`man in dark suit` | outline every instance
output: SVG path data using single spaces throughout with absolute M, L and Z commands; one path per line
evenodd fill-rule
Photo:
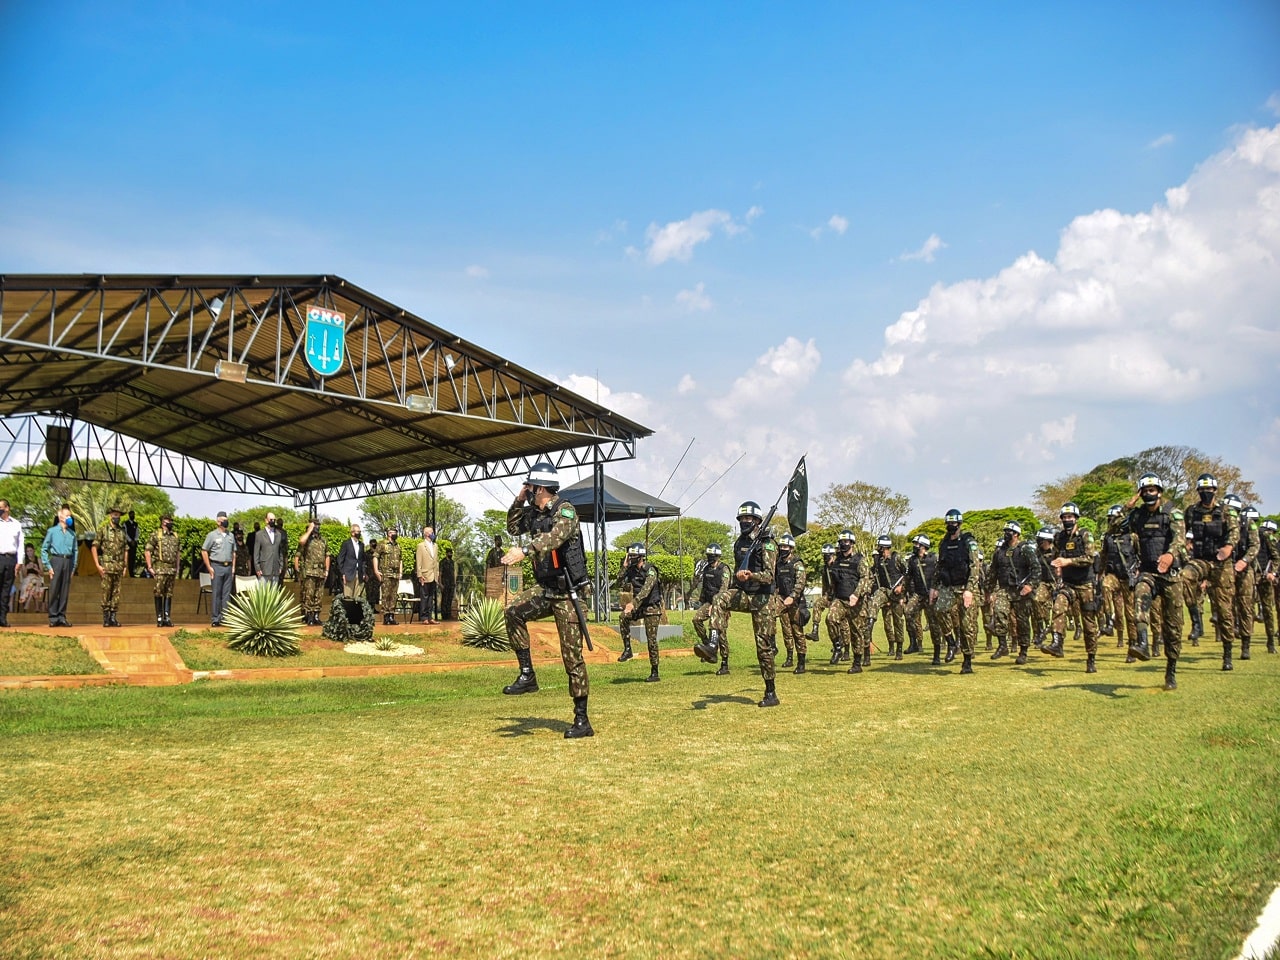
M 367 552 L 361 540 L 361 530 L 358 524 L 353 524 L 350 529 L 351 536 L 342 546 L 338 555 L 338 566 L 342 576 L 344 599 L 358 599 L 364 597 L 364 585 L 368 567 Z
M 253 570 L 259 582 L 268 582 L 282 585 L 287 551 L 287 538 L 280 523 L 271 512 L 267 512 L 265 519 L 266 528 L 255 535 L 253 550 Z

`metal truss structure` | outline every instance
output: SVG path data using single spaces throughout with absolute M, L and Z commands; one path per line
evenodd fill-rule
M 196 276 L 0 275 L 0 450 L 9 441 L 0 469 L 6 473 L 16 458 L 34 464 L 50 424 L 69 428 L 63 465 L 50 467 L 50 475 L 88 476 L 88 460 L 100 459 L 127 467 L 135 483 L 292 497 L 297 506 L 523 474 L 535 459 L 601 471 L 603 463 L 635 457 L 635 442 L 652 431 L 334 276 Z

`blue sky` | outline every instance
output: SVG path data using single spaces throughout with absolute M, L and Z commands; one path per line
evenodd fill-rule
M 800 453 L 809 452 L 813 490 L 859 478 L 909 494 L 916 517 L 1027 501 L 1036 483 L 1159 443 L 1188 443 L 1242 465 L 1274 510 L 1280 503 L 1280 334 L 1274 308 L 1280 290 L 1280 8 L 1274 2 L 1063 5 L 757 4 L 423 4 L 408 13 L 391 4 L 0 4 L 0 272 L 333 272 L 657 429 L 619 478 L 654 491 L 665 483 L 691 436 L 698 438 L 670 489 L 694 495 L 742 452 L 747 455 L 694 512 L 723 519 L 740 499 L 774 497 Z M 464 503 L 495 506 L 491 493 L 456 487 Z

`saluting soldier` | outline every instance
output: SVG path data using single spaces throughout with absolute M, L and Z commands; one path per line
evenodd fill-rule
M 1055 537 L 1056 558 L 1050 563 L 1060 580 L 1053 597 L 1053 639 L 1051 645 L 1044 648 L 1044 652 L 1060 659 L 1064 654 L 1063 645 L 1066 616 L 1073 603 L 1078 603 L 1087 656 L 1086 673 L 1095 673 L 1098 632 L 1098 592 L 1096 583 L 1094 561 L 1095 553 L 1092 538 L 1087 529 L 1079 526 L 1080 510 L 1074 502 L 1067 502 L 1060 510 L 1062 528 Z
M 403 564 L 402 549 L 398 542 L 398 530 L 395 526 L 387 528 L 387 535 L 372 553 L 373 575 L 383 583 L 379 601 L 379 610 L 383 615 L 383 625 L 396 625 L 395 611 L 398 600 L 398 587 L 402 572 Z
M 175 531 L 172 517 L 166 514 L 160 518 L 160 527 L 152 533 L 144 549 L 144 558 L 146 570 L 153 579 L 153 591 L 157 626 L 172 626 L 171 614 L 173 585 L 177 574 L 181 551 L 181 541 Z
M 97 532 L 91 551 L 96 566 L 102 581 L 101 603 L 104 627 L 121 627 L 116 616 L 120 598 L 120 582 L 125 567 L 127 550 L 127 537 L 121 525 L 122 510 L 119 505 L 112 505 L 109 511 L 109 519 Z
M 659 661 L 658 628 L 661 617 L 662 603 L 660 583 L 656 567 L 647 561 L 647 551 L 642 543 L 633 543 L 627 549 L 627 554 L 617 582 L 623 593 L 623 605 L 619 626 L 624 645 L 623 654 L 618 658 L 621 663 L 633 658 L 630 630 L 635 620 L 642 620 L 645 629 L 651 673 L 646 682 L 659 682 Z
M 1198 477 L 1196 487 L 1199 500 L 1185 511 L 1185 524 L 1193 536 L 1193 558 L 1183 571 L 1184 583 L 1197 584 L 1207 581 L 1216 635 L 1223 649 L 1222 671 L 1233 670 L 1232 656 L 1234 627 L 1234 589 L 1235 585 L 1234 554 L 1240 541 L 1239 519 L 1225 504 L 1217 499 L 1218 481 L 1212 474 L 1204 473 Z
M 869 567 L 861 553 L 855 550 L 855 536 L 852 530 L 845 528 L 839 535 L 834 556 L 828 570 L 832 586 L 832 597 L 827 616 L 828 630 L 832 633 L 837 649 L 830 663 L 837 664 L 843 656 L 851 651 L 851 665 L 848 672 L 852 674 L 862 673 L 863 654 L 866 643 L 864 610 L 866 606 L 865 599 L 870 595 L 872 582 Z
M 806 674 L 807 645 L 801 620 L 804 609 L 804 594 L 807 578 L 806 566 L 796 552 L 796 542 L 794 536 L 787 532 L 778 539 L 777 560 L 775 566 L 775 607 L 787 655 L 782 667 L 787 668 L 795 665 L 795 674 Z
M 507 633 L 520 665 L 518 678 L 502 690 L 504 694 L 519 695 L 539 690 L 531 659 L 527 621 L 554 615 L 574 709 L 574 720 L 563 736 L 570 739 L 594 736 L 588 716 L 589 681 L 582 653 L 583 638 L 570 593 L 570 584 L 574 587 L 588 579 L 578 516 L 572 504 L 558 496 L 559 482 L 555 466 L 547 460 L 534 463 L 507 514 L 507 531 L 514 536 L 531 535 L 528 551 L 515 545 L 501 557 L 507 567 L 519 563 L 530 554 L 536 585 L 515 596 L 505 612 Z
M 319 522 L 312 517 L 308 522 L 298 542 L 298 552 L 293 560 L 301 578 L 301 604 L 305 625 L 320 626 L 321 592 L 330 573 L 331 559 L 327 544 L 319 531 Z
M 775 662 L 774 623 L 772 599 L 777 546 L 768 530 L 759 530 L 764 518 L 759 506 L 755 501 L 744 501 L 736 512 L 740 533 L 734 544 L 734 571 L 730 589 L 718 595 L 713 605 L 712 632 L 721 645 L 721 666 L 716 675 L 728 674 L 728 648 L 725 642 L 730 611 L 751 613 L 757 657 L 765 687 L 765 695 L 757 706 L 770 707 L 779 705 L 775 687 Z

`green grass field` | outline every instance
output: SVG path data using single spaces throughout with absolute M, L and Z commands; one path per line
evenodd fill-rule
M 1098 675 L 1085 676 L 1082 661 L 1038 659 L 1024 669 L 980 656 L 970 678 L 915 657 L 896 665 L 881 657 L 860 677 L 820 663 L 806 677 L 779 674 L 780 709 L 757 709 L 762 684 L 739 641 L 728 678 L 690 657 L 664 660 L 662 684 L 643 684 L 648 661 L 591 668 L 594 740 L 564 741 L 572 708 L 559 664 L 539 665 L 540 693 L 510 699 L 498 692 L 512 671 L 485 667 L 434 675 L 62 691 L 13 691 L 0 695 L 1 955 L 6 957 L 403 956 L 480 957 L 1233 957 L 1280 876 L 1280 657 L 1261 654 L 1223 675 L 1213 644 L 1188 651 L 1176 694 L 1159 692 L 1163 665 L 1125 666 L 1117 650 L 1104 647 Z
M 105 670 L 88 654 L 74 637 L 44 635 L 15 630 L 0 633 L 0 676 L 51 676 L 104 674 Z

